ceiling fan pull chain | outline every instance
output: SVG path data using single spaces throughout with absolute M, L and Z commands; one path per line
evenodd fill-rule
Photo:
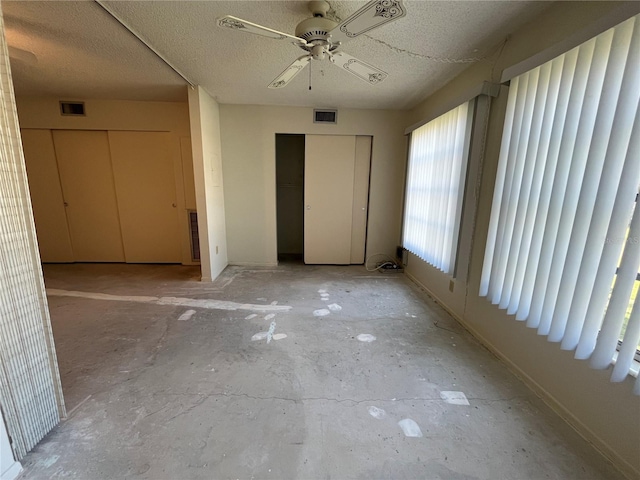
M 312 79 L 311 75 L 312 65 L 313 61 L 309 62 L 309 91 L 313 90 L 312 89 Z

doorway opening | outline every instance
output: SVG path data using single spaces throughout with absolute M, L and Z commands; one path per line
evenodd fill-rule
M 305 170 L 305 134 L 276 134 L 276 180 L 277 202 L 277 246 L 278 262 L 303 263 L 304 253 L 304 192 Z

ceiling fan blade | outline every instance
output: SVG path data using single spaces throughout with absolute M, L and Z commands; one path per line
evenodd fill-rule
M 281 88 L 285 86 L 301 71 L 302 71 L 311 60 L 311 56 L 306 55 L 299 58 L 295 61 L 277 77 L 269 84 L 268 88 L 273 89 Z
M 344 42 L 363 34 L 383 25 L 401 18 L 407 14 L 402 0 L 373 0 L 368 3 L 342 22 L 329 32 L 331 36 L 331 43 Z
M 307 43 L 304 39 L 265 27 L 233 16 L 228 15 L 217 19 L 218 26 L 249 33 L 251 33 L 270 38 L 280 40 L 288 39 L 293 40 L 295 44 L 306 45 Z
M 382 82 L 388 75 L 387 73 L 356 58 L 343 52 L 339 52 L 332 55 L 332 63 L 344 69 L 345 70 L 370 84 L 376 84 Z

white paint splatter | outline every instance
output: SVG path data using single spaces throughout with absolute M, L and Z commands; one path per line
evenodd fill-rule
M 276 322 L 272 322 L 268 331 L 267 338 L 267 343 L 270 343 L 271 339 L 272 341 L 273 334 L 275 330 L 276 326 Z
M 195 310 L 188 310 L 182 314 L 178 319 L 178 321 L 186 321 L 190 319 L 196 312 Z
M 38 460 L 36 463 L 37 466 L 43 468 L 48 468 L 52 466 L 59 460 L 60 456 L 58 455 L 53 455 L 46 458 Z
M 335 304 L 332 304 L 328 305 L 328 308 L 332 311 L 338 311 L 342 310 L 342 307 L 340 305 L 333 303 Z
M 279 305 L 270 305 L 242 304 L 234 302 L 210 299 L 196 299 L 176 297 L 131 296 L 123 296 L 100 293 L 61 290 L 57 289 L 46 289 L 47 295 L 54 296 L 77 297 L 98 300 L 123 301 L 129 302 L 190 307 L 221 310 L 250 310 L 263 312 L 264 311 L 287 311 L 291 309 L 291 306 Z
M 70 410 L 67 411 L 67 419 L 69 419 L 75 412 L 77 410 L 85 403 L 90 399 L 92 395 L 89 395 L 86 397 L 74 407 Z M 120 373 L 129 373 L 129 371 L 120 371 Z
M 374 335 L 368 334 L 360 334 L 356 337 L 358 341 L 364 342 L 368 342 L 368 343 L 372 342 L 376 340 L 376 338 Z
M 269 320 L 273 319 L 275 316 L 275 314 L 268 314 L 263 318 L 268 321 Z
M 400 421 L 399 420 L 398 424 L 402 430 L 405 436 L 410 437 L 417 437 L 415 438 L 423 437 L 421 430 L 417 423 L 411 419 L 404 419 Z
M 370 415 L 377 419 L 381 419 L 385 417 L 387 412 L 383 409 L 373 406 L 368 406 L 368 411 Z
M 268 332 L 260 332 L 252 336 L 251 341 L 255 341 L 264 340 L 266 337 L 267 339 Z
M 277 305 L 278 303 L 278 301 L 273 301 L 272 300 L 271 305 Z
M 459 391 L 441 391 L 440 394 L 441 397 L 446 403 L 454 405 L 470 405 L 468 400 L 466 396 L 463 392 Z
M 318 293 L 322 294 L 326 294 L 327 292 L 328 291 L 324 289 L 320 289 L 319 288 Z
M 288 337 L 287 336 L 286 334 L 279 333 L 281 334 L 276 334 L 272 336 L 273 340 L 280 340 Z
M 326 309 L 318 309 L 313 312 L 313 315 L 319 317 L 326 316 L 330 314 L 330 311 Z
M 258 314 L 251 314 L 246 317 L 245 316 L 245 320 L 250 320 L 258 316 L 256 315 Z

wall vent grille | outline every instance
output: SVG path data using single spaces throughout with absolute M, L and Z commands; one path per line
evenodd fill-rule
M 84 102 L 70 102 L 60 101 L 60 107 L 61 115 L 66 116 L 85 116 L 85 109 Z
M 337 110 L 330 110 L 322 109 L 324 110 L 314 109 L 314 123 L 337 124 Z
M 199 240 L 198 225 L 197 212 L 192 210 L 188 212 L 189 218 L 189 226 L 191 247 L 191 251 L 192 261 L 200 261 L 200 249 Z

